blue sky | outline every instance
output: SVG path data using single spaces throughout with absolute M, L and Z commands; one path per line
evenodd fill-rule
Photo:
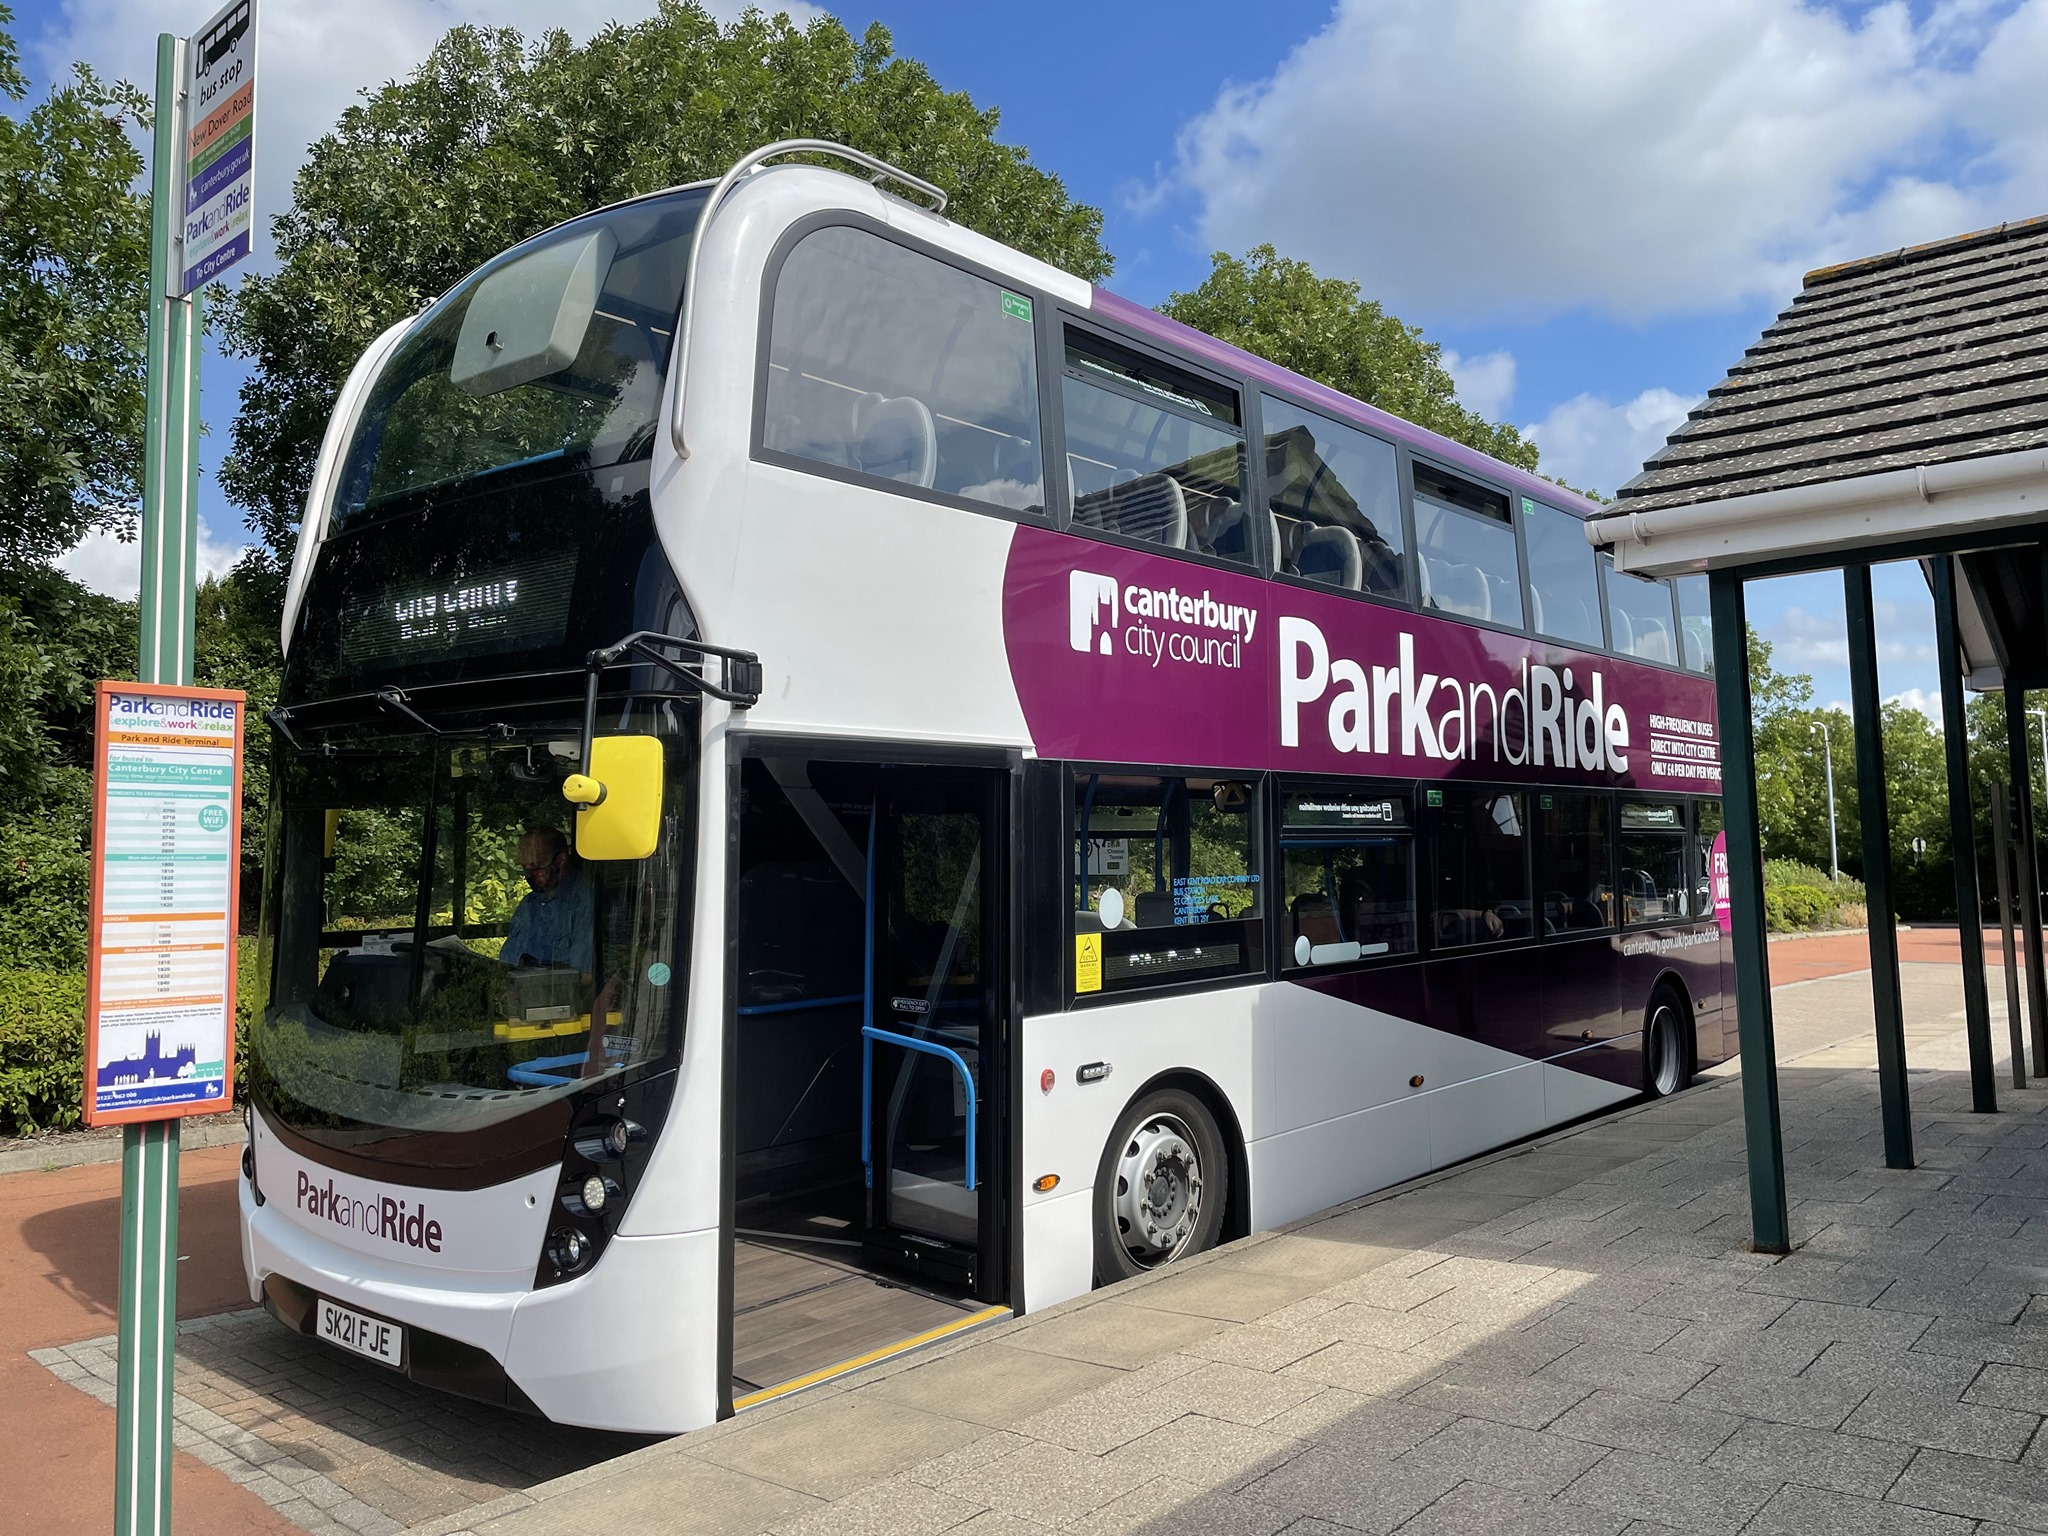
M 2048 0 L 1929 0 L 1884 4 L 1741 0 L 1683 7 L 1650 0 L 1284 0 L 1112 6 L 1048 0 L 1024 11 L 921 0 L 824 6 L 856 30 L 878 19 L 946 85 L 1002 111 L 1002 134 L 1104 211 L 1117 291 L 1149 304 L 1201 280 L 1210 249 L 1240 251 L 1262 240 L 1349 279 L 1445 347 L 1467 404 L 1532 432 L 1549 473 L 1611 493 L 1791 298 L 1809 267 L 2048 211 L 2048 125 L 2037 83 L 2048 76 Z M 259 100 L 260 205 L 276 208 L 301 151 L 359 90 L 408 71 L 446 26 L 474 20 L 588 33 L 607 20 L 645 15 L 649 0 L 263 0 L 265 94 Z M 204 0 L 17 0 L 17 33 L 41 79 L 82 57 L 104 72 L 145 79 L 158 29 L 191 30 L 210 8 Z M 1786 665 L 1813 672 L 1821 702 L 1846 700 L 1839 580 L 1805 577 L 1751 588 L 1751 615 Z M 1934 687 L 1930 604 L 1917 571 L 1880 572 L 1885 691 L 1926 701 Z M 240 369 L 215 357 L 204 374 L 209 464 L 224 442 Z M 203 496 L 209 554 L 224 561 L 247 535 L 210 483 Z M 128 582 L 118 550 L 81 549 L 73 569 L 109 587 Z

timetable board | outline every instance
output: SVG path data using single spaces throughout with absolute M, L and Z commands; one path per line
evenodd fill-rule
M 244 695 L 236 691 L 105 681 L 97 684 L 95 805 L 84 1102 L 86 1123 L 100 1125 L 230 1110 L 233 1102 L 233 1037 Z

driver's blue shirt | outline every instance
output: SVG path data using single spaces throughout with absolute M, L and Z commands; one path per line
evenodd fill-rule
M 586 974 L 594 972 L 594 886 L 580 865 L 574 865 L 551 891 L 529 890 L 515 909 L 500 956 L 506 964 L 521 965 L 529 954 L 536 963 L 571 966 Z

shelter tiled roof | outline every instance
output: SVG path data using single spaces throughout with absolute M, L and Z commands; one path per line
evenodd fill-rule
M 1619 490 L 1614 512 L 1631 512 L 2048 446 L 2048 216 L 1810 272 L 1802 291 L 1638 475 Z

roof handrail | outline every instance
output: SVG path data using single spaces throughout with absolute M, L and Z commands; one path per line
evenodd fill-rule
M 669 423 L 672 446 L 680 459 L 690 456 L 682 428 L 689 347 L 698 281 L 698 269 L 705 233 L 724 200 L 743 178 L 777 156 L 800 153 L 834 156 L 871 173 L 868 180 L 879 189 L 884 181 L 894 181 L 927 199 L 932 213 L 943 213 L 949 199 L 942 189 L 878 158 L 834 142 L 817 139 L 789 139 L 762 146 L 739 159 L 713 188 L 696 228 L 686 273 L 685 289 L 670 371 L 675 381 L 675 395 Z

